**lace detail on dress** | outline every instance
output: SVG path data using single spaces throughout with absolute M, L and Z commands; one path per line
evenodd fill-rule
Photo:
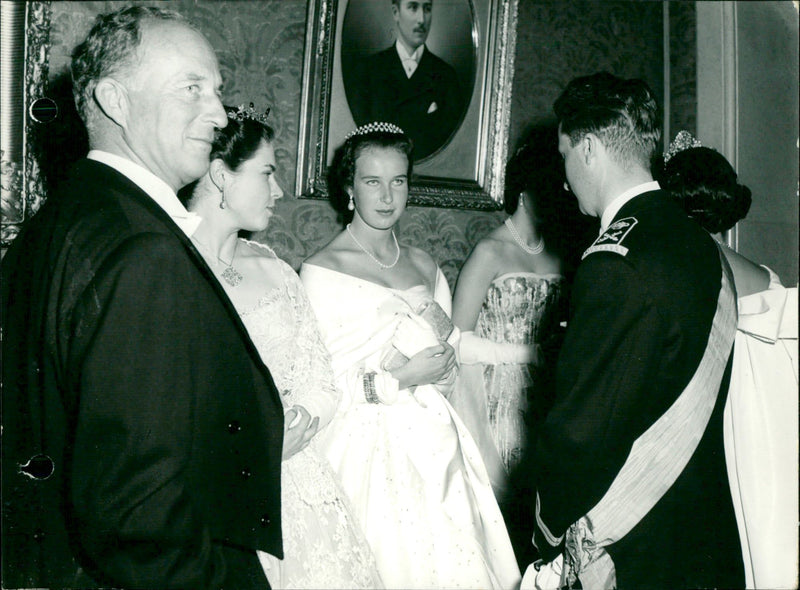
M 557 310 L 564 279 L 558 275 L 543 276 L 530 273 L 504 275 L 493 281 L 489 288 L 477 320 L 475 331 L 476 336 L 503 343 L 528 344 L 539 343 L 556 330 L 558 319 Z M 530 396 L 535 395 L 536 377 L 536 367 L 525 365 L 504 364 L 500 365 L 487 365 L 484 370 L 484 381 L 487 394 L 487 410 L 493 438 L 505 466 L 510 470 L 519 463 L 526 444 L 527 427 L 525 422 Z
M 331 468 L 313 442 L 308 447 L 282 463 L 282 516 L 285 559 L 281 561 L 269 555 L 267 574 L 271 585 L 276 588 L 378 588 L 382 586 L 375 562 L 368 545 L 348 506 Z M 293 270 L 264 245 L 250 242 L 274 257 L 283 274 L 285 288 L 275 288 L 266 293 L 253 309 L 241 313 L 242 320 L 281 393 L 284 406 L 303 405 L 312 415 L 320 415 L 320 423 L 329 421 L 338 401 L 338 392 L 334 385 L 329 355 L 319 335 L 315 318 L 298 277 Z

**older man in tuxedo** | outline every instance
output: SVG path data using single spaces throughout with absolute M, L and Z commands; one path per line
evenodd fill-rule
M 425 44 L 432 24 L 433 0 L 392 0 L 392 11 L 397 37 L 396 44 L 365 59 L 363 64 L 357 64 L 357 74 L 352 88 L 347 89 L 348 102 L 356 124 L 360 125 L 375 121 L 391 122 L 401 127 L 414 141 L 414 159 L 426 158 L 444 146 L 459 124 L 466 104 L 454 68 L 431 52 Z
M 559 122 L 559 150 L 564 158 L 567 181 L 584 213 L 601 218 L 601 234 L 584 254 L 573 284 L 570 319 L 557 367 L 556 400 L 539 433 L 536 448 L 537 488 L 534 542 L 545 560 L 563 559 L 566 574 L 561 581 L 588 589 L 736 588 L 745 584 L 723 449 L 722 418 L 730 371 L 730 358 L 736 326 L 736 305 L 730 270 L 714 241 L 654 182 L 649 168 L 661 132 L 656 101 L 646 83 L 601 73 L 572 80 L 554 105 Z
M 280 510 L 280 469 L 283 435 L 283 410 L 275 386 L 229 300 L 188 238 L 202 220 L 186 212 L 174 192 L 206 172 L 214 130 L 227 124 L 220 98 L 221 79 L 216 58 L 208 41 L 175 12 L 135 6 L 101 16 L 73 56 L 72 72 L 76 104 L 88 131 L 91 151 L 22 231 L 3 260 L 2 302 L 3 320 L 3 582 L 5 587 L 268 588 L 256 549 L 282 557 Z

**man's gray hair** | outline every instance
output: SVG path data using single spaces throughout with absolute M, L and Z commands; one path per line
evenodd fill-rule
M 142 34 L 142 24 L 145 20 L 176 21 L 192 26 L 183 16 L 174 11 L 155 7 L 131 6 L 110 13 L 98 15 L 92 28 L 83 42 L 76 47 L 72 54 L 71 71 L 74 99 L 78 112 L 85 124 L 89 127 L 96 84 L 103 77 L 120 73 L 133 65 L 141 42 Z

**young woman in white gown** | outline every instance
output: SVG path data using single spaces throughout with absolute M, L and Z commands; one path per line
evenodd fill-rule
M 327 429 L 319 435 L 320 445 L 336 471 L 376 557 L 381 576 L 387 588 L 515 588 L 521 579 L 508 535 L 477 447 L 445 397 L 452 387 L 456 370 L 453 346 L 444 339 L 449 332 L 450 292 L 441 270 L 426 252 L 398 243 L 394 230 L 406 207 L 411 166 L 411 141 L 397 126 L 384 123 L 373 123 L 356 129 L 335 154 L 328 181 L 333 204 L 345 213 L 352 212 L 352 223 L 301 267 L 301 276 L 331 356 L 337 384 L 344 393 L 340 407 Z M 453 343 L 457 330 L 449 336 Z
M 733 273 L 737 292 L 739 317 L 734 349 L 730 388 L 724 416 L 724 436 L 726 461 L 743 554 L 747 588 L 772 589 L 797 587 L 798 571 L 798 305 L 797 287 L 785 288 L 771 269 L 753 262 L 721 243 Z M 661 185 L 676 197 L 690 216 L 717 238 L 746 216 L 751 202 L 751 191 L 737 181 L 737 175 L 723 155 L 703 146 L 683 130 L 672 143 L 668 151 Z
M 209 172 L 188 189 L 188 209 L 203 219 L 191 238 L 226 291 L 281 392 L 286 411 L 281 484 L 284 560 L 261 552 L 259 556 L 272 588 L 383 588 L 369 547 L 326 460 L 316 449 L 317 434 L 332 418 L 341 395 L 334 384 L 329 355 L 321 340 L 312 311 L 297 274 L 266 245 L 237 237 L 239 231 L 259 231 L 266 228 L 276 201 L 284 195 L 275 180 L 276 162 L 272 143 L 273 133 L 264 116 L 250 108 L 228 109 L 229 125 L 217 133 L 213 144 Z

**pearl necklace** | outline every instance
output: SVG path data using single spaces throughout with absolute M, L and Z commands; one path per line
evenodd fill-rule
M 393 230 L 392 231 L 392 235 L 397 252 L 394 261 L 390 264 L 385 264 L 382 262 L 361 244 L 357 239 L 351 230 L 351 224 L 347 223 L 346 229 L 348 233 L 358 247 L 372 259 L 376 263 L 380 266 L 381 269 L 389 269 L 394 267 L 398 263 L 400 255 L 400 248 L 397 239 Z
M 539 242 L 533 247 L 527 245 L 522 239 L 512 221 L 510 217 L 504 221 L 513 239 L 522 250 L 531 255 L 536 255 L 542 253 L 544 249 L 544 242 L 543 237 L 539 239 Z

